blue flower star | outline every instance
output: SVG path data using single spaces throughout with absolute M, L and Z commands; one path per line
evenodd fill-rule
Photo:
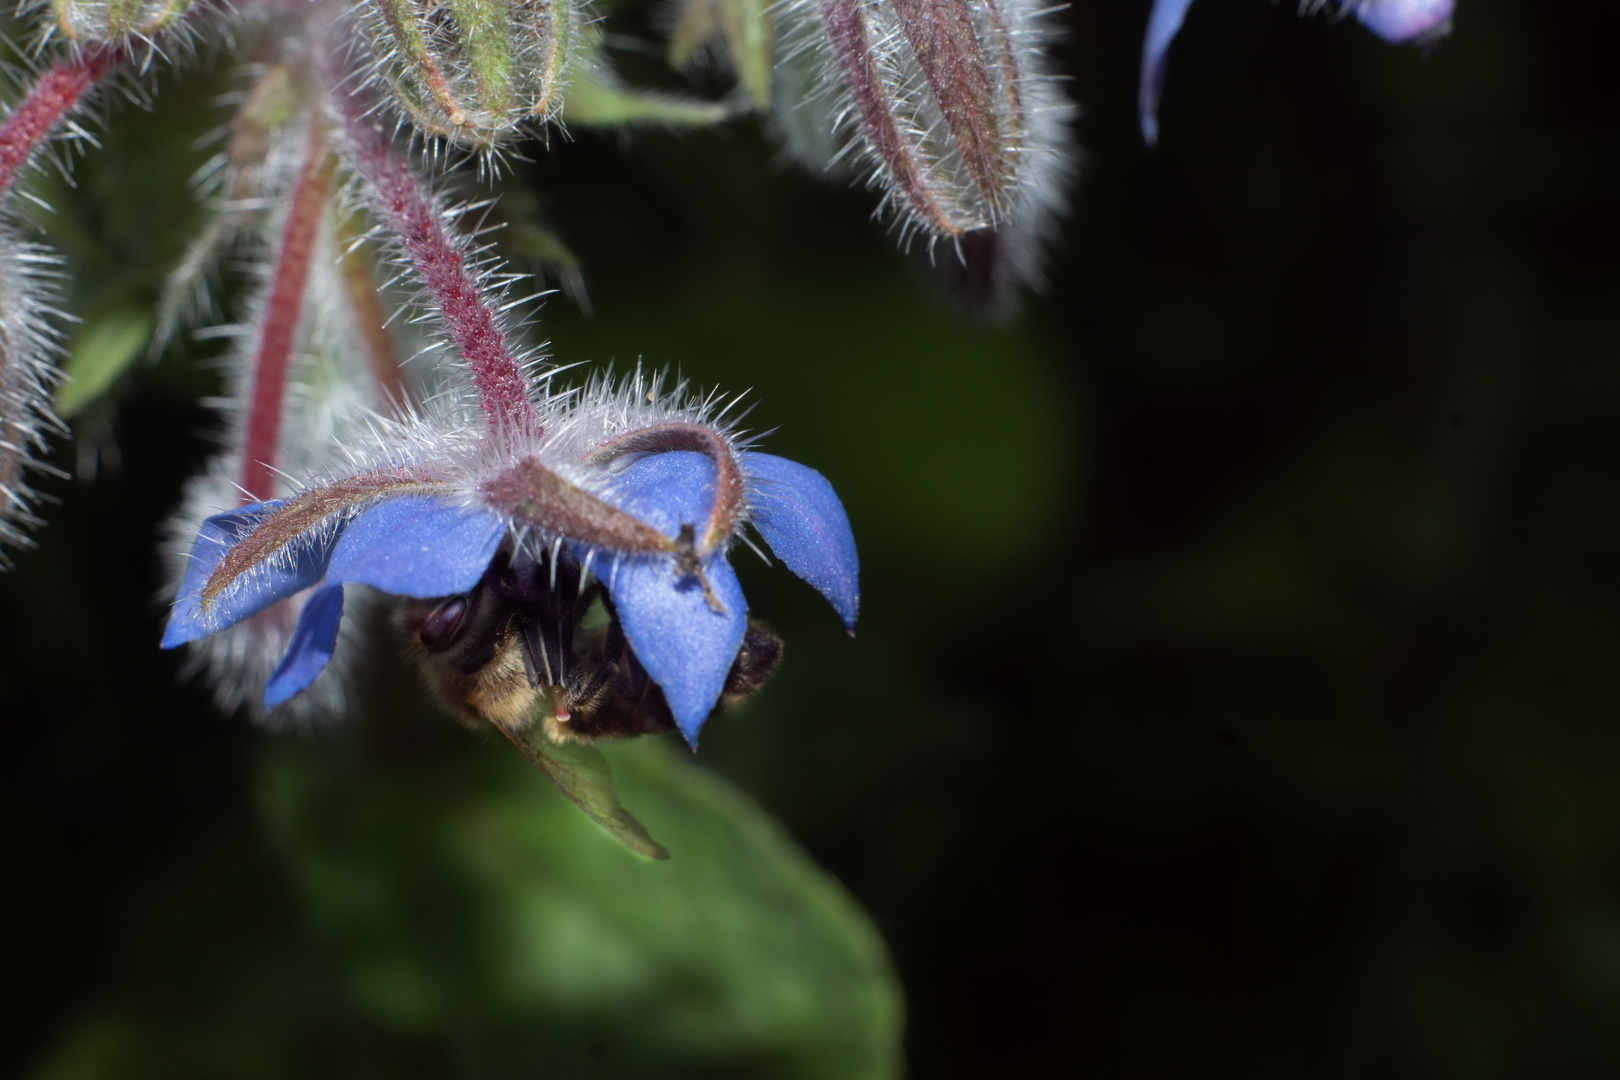
M 324 518 L 259 560 L 245 560 L 243 545 L 292 506 L 292 500 L 257 503 L 207 519 L 199 532 L 161 644 L 170 649 L 231 626 L 280 602 L 304 594 L 291 642 L 264 688 L 264 704 L 273 709 L 308 687 L 329 662 L 337 643 L 345 584 L 364 584 L 404 598 L 429 599 L 466 593 L 479 586 L 515 524 L 502 514 L 457 497 L 414 491 L 375 498 L 356 511 Z M 677 726 L 692 744 L 719 700 L 747 629 L 747 604 L 722 544 L 706 554 L 624 553 L 562 535 L 567 554 L 597 574 L 609 596 L 634 656 L 662 691 Z M 851 632 L 858 612 L 858 560 L 848 519 L 830 484 L 816 471 L 773 455 L 745 451 L 736 457 L 745 478 L 748 517 L 776 557 L 825 596 Z M 717 467 L 711 456 L 691 450 L 634 455 L 607 474 L 592 494 L 676 542 L 707 518 L 716 501 Z M 221 568 L 232 553 L 251 564 L 220 585 Z

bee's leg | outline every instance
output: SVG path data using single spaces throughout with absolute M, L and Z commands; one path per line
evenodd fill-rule
M 722 709 L 736 705 L 760 689 L 780 664 L 784 643 L 760 623 L 750 620 L 737 656 L 727 676 L 718 705 Z
M 565 687 L 568 683 L 572 646 L 573 612 L 577 605 L 580 577 L 578 564 L 553 552 L 537 558 L 523 549 L 506 562 L 498 562 L 491 567 L 497 578 L 494 587 L 518 613 L 516 622 L 522 638 L 525 671 L 531 687 Z
M 569 695 L 571 711 L 591 713 L 602 704 L 602 700 L 611 692 L 611 682 L 618 675 L 619 665 L 610 661 L 603 664 L 587 679 L 581 672 L 574 683 L 570 686 Z
M 520 636 L 522 647 L 520 651 L 528 683 L 531 688 L 537 689 L 544 685 L 556 685 L 550 666 L 550 659 L 538 625 L 531 620 L 518 618 L 516 628 Z

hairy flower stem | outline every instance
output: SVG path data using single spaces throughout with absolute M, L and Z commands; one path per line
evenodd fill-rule
M 304 300 L 314 246 L 326 208 L 336 159 L 327 150 L 323 125 L 312 122 L 303 166 L 294 187 L 274 269 L 270 293 L 262 316 L 258 348 L 254 360 L 243 451 L 243 503 L 270 498 L 275 492 L 275 475 L 287 379 Z
M 530 398 L 528 382 L 493 311 L 466 265 L 464 253 L 445 231 L 437 204 L 406 161 L 395 152 L 384 134 L 352 95 L 340 92 L 332 96 L 351 148 L 353 165 L 373 190 L 375 205 L 386 226 L 398 236 L 409 261 L 436 308 L 445 333 L 466 364 L 491 430 L 499 437 L 520 432 L 540 432 L 539 414 Z
M 17 174 L 55 127 L 81 100 L 85 94 L 121 57 L 118 49 L 91 48 L 61 59 L 46 72 L 0 128 L 0 193 L 9 190 Z

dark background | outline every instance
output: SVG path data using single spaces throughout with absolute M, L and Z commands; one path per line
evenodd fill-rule
M 1047 293 L 1005 328 L 957 315 L 869 215 L 874 196 L 824 185 L 786 166 L 748 122 L 708 134 L 556 139 L 514 172 L 583 261 L 594 317 L 555 297 L 539 317 L 558 359 L 669 364 L 702 384 L 753 388 L 769 448 L 823 470 L 843 494 L 863 550 L 863 615 L 853 643 L 802 584 L 741 559 L 749 600 L 789 641 L 785 671 L 759 699 L 709 731 L 699 761 L 738 781 L 850 888 L 885 933 L 908 997 L 911 1076 L 1612 1075 L 1620 1065 L 1620 379 L 1620 105 L 1611 29 L 1591 3 L 1461 0 L 1455 36 L 1429 57 L 1261 0 L 1200 0 L 1174 50 L 1158 151 L 1145 152 L 1134 129 L 1135 72 L 1146 4 L 1082 0 L 1060 17 L 1086 164 Z M 209 450 L 200 353 L 135 372 L 111 420 L 122 462 L 87 484 L 47 480 L 49 525 L 0 582 L 0 867 L 1 1072 L 25 1073 L 79 1011 L 129 978 L 148 922 L 222 862 L 263 860 L 250 790 L 255 758 L 277 739 L 219 715 L 155 645 L 162 618 L 156 530 Z M 160 271 L 189 221 L 141 198 L 141 174 L 105 164 L 117 152 L 181 158 L 209 125 L 209 75 L 163 91 L 156 113 L 113 109 L 107 156 L 91 153 L 77 170 L 86 214 L 104 214 L 108 265 Z M 201 907 L 225 937 L 275 893 L 247 887 Z M 385 645 L 372 666 L 381 685 L 408 685 Z

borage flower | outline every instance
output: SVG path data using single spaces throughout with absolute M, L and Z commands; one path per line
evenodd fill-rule
M 308 486 L 295 498 L 256 503 L 208 518 L 198 535 L 162 643 L 171 648 L 227 628 L 294 596 L 303 600 L 291 642 L 264 689 L 265 706 L 272 709 L 309 686 L 330 660 L 337 643 L 347 585 L 363 585 L 415 600 L 404 617 L 444 698 L 463 715 L 518 729 L 540 722 L 555 741 L 654 730 L 674 724 L 694 747 L 705 720 L 726 698 L 746 692 L 773 666 L 779 643 L 748 621 L 746 600 L 726 555 L 747 522 L 774 554 L 825 596 L 851 630 L 858 609 L 857 556 L 847 517 L 829 482 L 804 465 L 747 448 L 709 418 L 706 404 L 661 396 L 638 375 L 617 390 L 603 382 L 543 404 L 538 428 L 500 440 L 484 438 L 470 405 L 437 403 L 438 417 L 378 424 L 375 446 L 349 449 L 368 465 Z M 578 632 L 598 598 L 609 613 L 606 629 Z

